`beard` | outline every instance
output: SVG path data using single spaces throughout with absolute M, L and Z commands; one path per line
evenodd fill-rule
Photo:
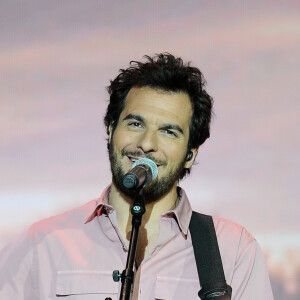
M 145 186 L 142 191 L 146 202 L 152 202 L 156 201 L 168 193 L 173 187 L 176 181 L 178 181 L 181 173 L 184 167 L 186 161 L 185 158 L 172 168 L 167 176 L 161 178 L 157 177 L 156 179 Z M 113 140 L 109 145 L 109 156 L 111 168 L 112 176 L 112 180 L 118 190 L 125 195 L 133 199 L 135 198 L 137 194 L 136 190 L 124 187 L 123 182 L 123 177 L 127 172 L 123 168 L 114 147 Z M 145 154 L 140 151 L 131 152 L 125 149 L 122 149 L 121 154 L 121 158 L 130 155 L 137 157 L 145 157 L 150 159 L 162 166 L 167 164 L 162 161 L 155 160 L 151 154 Z

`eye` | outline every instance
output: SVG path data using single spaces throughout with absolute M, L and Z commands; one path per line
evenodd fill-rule
M 177 135 L 174 131 L 167 129 L 163 129 L 162 132 L 168 135 L 173 137 L 177 137 Z
M 131 121 L 133 122 L 129 122 L 128 125 L 128 126 L 133 127 L 142 127 L 141 123 L 136 121 Z

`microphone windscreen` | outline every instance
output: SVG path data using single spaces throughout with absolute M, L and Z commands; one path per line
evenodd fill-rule
M 154 180 L 156 179 L 158 174 L 158 170 L 157 166 L 153 160 L 146 158 L 142 158 L 138 160 L 133 164 L 132 169 L 138 165 L 144 165 L 148 166 L 151 170 L 152 178 L 152 180 Z

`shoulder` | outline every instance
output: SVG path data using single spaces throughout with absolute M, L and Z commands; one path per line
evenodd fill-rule
M 243 226 L 231 220 L 226 219 L 218 216 L 212 216 L 214 226 L 220 251 L 222 256 L 222 254 L 228 258 L 234 263 L 239 255 L 248 248 L 252 248 L 254 252 L 257 246 L 257 242 L 251 233 Z
M 83 227 L 84 223 L 88 216 L 92 213 L 95 208 L 97 204 L 97 198 L 86 203 L 81 206 L 64 212 L 47 218 L 34 223 L 28 228 L 28 234 L 33 237 L 48 235 L 52 233 L 70 229 L 71 230 L 75 230 Z
M 248 252 L 249 254 L 252 253 L 251 255 L 256 252 L 257 242 L 253 235 L 243 226 L 230 220 L 220 217 L 213 216 L 213 219 L 217 237 L 220 249 L 221 252 L 226 253 L 230 253 L 235 261 L 239 258 L 242 253 Z
M 228 269 L 231 269 L 232 273 L 234 269 L 236 264 L 241 261 L 247 261 L 251 265 L 259 247 L 256 240 L 250 232 L 243 226 L 230 220 L 224 218 L 213 216 L 213 219 L 221 255 L 223 257 Z M 226 262 L 231 262 L 227 265 Z
M 255 240 L 252 234 L 243 226 L 231 220 L 226 219 L 218 216 L 212 216 L 217 236 L 221 238 L 227 237 L 229 239 L 239 239 L 243 237 L 246 238 L 251 243 L 254 239 Z

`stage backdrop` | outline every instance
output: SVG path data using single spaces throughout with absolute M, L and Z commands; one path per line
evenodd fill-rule
M 276 300 L 300 299 L 300 274 L 299 129 L 299 70 L 300 36 L 299 1 L 237 1 L 192 1 L 186 0 L 142 1 L 85 1 L 69 0 L 35 1 L 1 0 L 0 5 L 0 88 L 1 109 L 0 128 L 1 192 L 0 245 L 5 244 L 33 222 L 78 206 L 98 196 L 106 185 L 111 182 L 106 146 L 106 134 L 102 122 L 108 98 L 105 88 L 121 68 L 127 68 L 129 60 L 141 60 L 143 55 L 167 51 L 191 61 L 200 68 L 207 80 L 207 91 L 214 97 L 215 110 L 210 139 L 201 147 L 190 177 L 181 183 L 191 200 L 193 208 L 202 212 L 220 215 L 242 224 L 256 236 L 266 255 Z

